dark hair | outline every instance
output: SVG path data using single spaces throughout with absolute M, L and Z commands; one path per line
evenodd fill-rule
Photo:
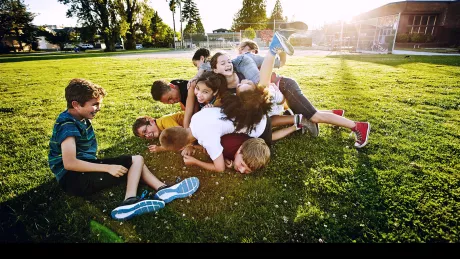
M 141 116 L 137 118 L 132 127 L 133 132 L 135 136 L 140 137 L 138 133 L 138 129 L 143 126 L 147 125 L 151 125 L 150 124 L 149 118 L 150 119 L 152 118 L 149 116 Z
M 153 99 L 157 101 L 160 101 L 163 95 L 171 90 L 171 88 L 169 85 L 169 83 L 163 80 L 158 80 L 154 82 L 151 88 L 151 94 Z
M 200 58 L 202 55 L 205 59 L 209 58 L 210 54 L 210 51 L 208 49 L 204 48 L 201 48 L 199 49 L 195 52 L 193 58 L 192 56 L 192 60 L 200 60 Z
M 218 96 L 222 96 L 226 93 L 227 89 L 227 82 L 226 77 L 222 75 L 211 71 L 206 71 L 197 79 L 196 84 L 196 85 L 200 82 L 202 82 L 213 91 L 214 94 L 217 90 L 218 92 Z
M 226 120 L 232 120 L 236 128 L 235 131 L 238 131 L 246 127 L 247 129 L 245 133 L 249 134 L 254 129 L 256 124 L 260 122 L 264 116 L 268 114 L 271 110 L 272 103 L 270 101 L 268 91 L 260 87 L 255 88 L 257 89 L 240 92 L 239 95 L 229 95 L 229 94 L 222 98 L 222 103 L 221 107 L 222 111 L 226 116 Z
M 85 79 L 77 79 L 79 78 L 70 80 L 68 85 L 65 89 L 65 96 L 67 103 L 67 108 L 73 108 L 72 103 L 73 101 L 77 101 L 82 107 L 88 101 L 94 98 L 98 99 L 107 95 L 106 91 L 100 86 L 89 81 Z
M 220 56 L 225 55 L 227 55 L 227 53 L 223 52 L 216 52 L 211 58 L 210 60 L 210 64 L 212 69 L 216 69 L 217 65 L 217 60 Z

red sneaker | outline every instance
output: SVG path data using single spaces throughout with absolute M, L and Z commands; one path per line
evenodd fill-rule
M 346 111 L 342 110 L 338 109 L 339 110 L 332 110 L 332 113 L 343 117 L 344 116 L 344 112 Z
M 356 123 L 356 127 L 353 130 L 356 136 L 355 147 L 360 148 L 364 147 L 367 143 L 368 141 L 368 137 L 370 130 L 370 124 L 367 122 L 354 122 Z

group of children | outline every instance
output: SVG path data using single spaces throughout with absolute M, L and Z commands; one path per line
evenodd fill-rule
M 303 94 L 295 80 L 273 74 L 273 67 L 283 66 L 286 62 L 286 55 L 292 55 L 294 50 L 288 41 L 289 35 L 298 30 L 307 30 L 305 23 L 292 23 L 291 30 L 284 30 L 285 36 L 275 32 L 267 55 L 263 58 L 258 54 L 258 46 L 252 41 L 245 41 L 239 47 L 240 55 L 232 60 L 226 53 L 218 52 L 211 57 L 208 49 L 199 49 L 191 59 L 199 71 L 192 80 L 155 81 L 151 88 L 151 94 L 154 100 L 167 104 L 180 103 L 183 111 L 156 119 L 148 116 L 140 116 L 133 124 L 133 135 L 149 140 L 159 138 L 160 145 L 149 145 L 149 152 L 172 151 L 181 151 L 185 165 L 195 165 L 210 171 L 222 172 L 226 168 L 232 168 L 241 173 L 250 173 L 267 165 L 270 159 L 270 146 L 272 142 L 284 137 L 297 130 L 308 132 L 315 137 L 319 134 L 318 123 L 326 123 L 349 128 L 356 134 L 356 148 L 363 147 L 367 142 L 370 126 L 368 122 L 354 122 L 343 117 L 344 110 L 317 111 Z M 123 220 L 145 213 L 159 210 L 174 199 L 186 197 L 194 193 L 199 188 L 199 180 L 195 177 L 191 177 L 171 186 L 165 184 L 153 175 L 144 163 L 143 157 L 139 155 L 124 155 L 116 158 L 100 159 L 96 157 L 97 143 L 91 121 L 99 111 L 106 93 L 103 88 L 84 79 L 73 79 L 65 89 L 67 109 L 59 115 L 54 126 L 50 142 L 49 163 L 51 169 L 63 190 L 71 195 L 86 196 L 119 183 L 126 183 L 126 190 L 123 202 L 110 213 L 114 219 Z M 138 185 L 141 180 L 156 192 L 154 196 L 144 194 L 137 196 Z M 213 163 L 194 158 L 195 150 L 206 151 Z M 272 127 L 289 126 L 273 132 Z

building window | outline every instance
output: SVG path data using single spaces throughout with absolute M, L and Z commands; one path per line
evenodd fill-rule
M 408 21 L 408 32 L 411 34 L 421 34 L 434 35 L 434 30 L 436 23 L 436 16 L 434 15 L 410 15 Z

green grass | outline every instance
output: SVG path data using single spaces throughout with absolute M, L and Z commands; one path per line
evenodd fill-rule
M 0 239 L 4 242 L 143 242 L 150 243 L 163 242 L 256 243 L 263 242 L 316 243 L 321 241 L 327 243 L 460 242 L 460 57 L 427 57 L 382 55 L 370 56 L 294 57 L 278 72 L 296 79 L 311 102 L 319 109 L 345 108 L 348 119 L 371 122 L 370 142 L 364 149 L 355 149 L 348 130 L 321 124 L 320 136 L 314 139 L 297 133 L 275 143 L 270 164 L 267 168 L 252 175 L 243 175 L 230 171 L 215 173 L 183 165 L 180 155 L 172 153 L 151 154 L 146 151 L 147 143 L 132 136 L 131 125 L 137 116 L 147 114 L 155 117 L 180 110 L 178 105 L 164 105 L 150 99 L 150 84 L 157 79 L 191 78 L 196 71 L 189 59 L 119 59 L 112 56 L 13 62 L 2 59 L 0 66 L 0 162 Z M 147 166 L 162 180 L 170 183 L 192 176 L 198 176 L 201 184 L 198 191 L 191 197 L 174 201 L 156 213 L 143 215 L 122 223 L 110 219 L 110 211 L 120 203 L 124 196 L 124 186 L 115 187 L 85 199 L 69 196 L 61 191 L 47 164 L 48 142 L 56 116 L 65 109 L 64 89 L 71 78 L 86 78 L 104 87 L 108 92 L 101 111 L 93 121 L 99 144 L 99 158 L 115 156 L 127 153 L 144 155 Z

